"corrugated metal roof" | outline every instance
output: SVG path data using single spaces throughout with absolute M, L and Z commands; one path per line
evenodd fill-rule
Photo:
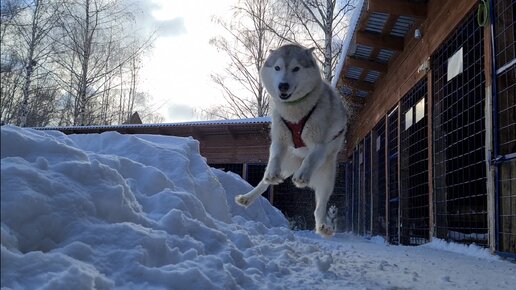
M 371 71 L 373 70 L 369 71 L 367 75 L 365 76 L 364 81 L 365 81 L 369 82 L 374 83 L 380 78 L 381 75 L 382 74 L 376 71 Z
M 270 117 L 261 117 L 257 118 L 241 119 L 219 120 L 199 121 L 171 123 L 145 124 L 132 124 L 110 125 L 102 125 L 80 126 L 66 126 L 44 127 L 36 127 L 31 129 L 42 130 L 100 130 L 124 129 L 143 128 L 153 128 L 176 127 L 201 126 L 224 125 L 238 125 L 261 124 L 268 124 L 272 121 Z
M 345 86 L 341 86 L 340 89 L 340 93 L 344 95 L 350 95 L 352 94 L 352 90 L 349 87 Z
M 358 90 L 356 94 L 358 97 L 367 97 L 369 94 L 370 93 L 360 90 Z
M 368 19 L 365 29 L 367 31 L 381 33 L 390 15 L 386 13 L 382 13 L 374 12 L 372 13 L 371 13 Z
M 403 16 L 399 16 L 390 34 L 390 35 L 400 37 L 405 37 L 405 36 L 410 29 L 414 22 L 414 19 L 411 17 Z
M 394 54 L 396 52 L 386 49 L 381 49 L 378 54 L 376 58 L 376 61 L 382 63 L 388 63 Z
M 365 45 L 359 44 L 357 44 L 355 49 L 354 56 L 356 56 L 360 58 L 369 59 L 370 56 L 373 50 L 373 48 Z
M 359 79 L 360 76 L 363 70 L 362 68 L 352 67 L 348 69 L 346 76 L 346 78 L 354 79 L 355 80 Z
M 396 15 L 387 13 L 374 12 L 368 13 L 365 4 L 359 18 L 367 17 L 366 22 L 355 21 L 355 26 L 351 28 L 354 34 L 360 30 L 377 34 L 389 35 L 403 39 L 412 28 L 415 22 L 413 17 Z M 349 57 L 375 62 L 383 64 L 388 64 L 397 52 L 380 47 L 373 47 L 359 43 L 355 43 L 348 46 L 345 54 Z M 343 77 L 348 79 L 368 82 L 374 85 L 381 77 L 382 73 L 370 69 L 366 69 L 367 74 L 364 75 L 362 66 L 358 66 L 346 65 L 347 71 L 342 73 L 345 75 L 336 75 L 337 79 Z M 360 97 L 365 97 L 371 93 L 369 92 L 353 89 L 353 85 L 345 84 L 340 89 L 341 94 L 348 95 L 355 94 Z M 426 2 L 425 0 L 412 2 Z M 357 23 L 361 23 L 361 28 Z M 374 56 L 373 52 L 378 52 Z M 365 76 L 362 78 L 359 76 Z

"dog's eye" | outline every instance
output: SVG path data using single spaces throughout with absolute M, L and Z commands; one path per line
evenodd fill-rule
M 275 66 L 274 70 L 275 69 L 277 71 L 281 70 L 280 69 L 280 67 L 279 66 Z
M 294 67 L 292 70 L 292 72 L 296 72 L 299 71 L 300 68 L 298 67 Z

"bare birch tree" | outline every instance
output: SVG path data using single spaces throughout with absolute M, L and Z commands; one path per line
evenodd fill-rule
M 131 36 L 132 31 L 126 29 L 126 24 L 131 21 L 132 15 L 128 5 L 121 1 L 101 0 L 70 0 L 65 6 L 65 14 L 61 22 L 62 36 L 63 41 L 61 43 L 63 54 L 57 61 L 61 67 L 59 78 L 63 85 L 70 82 L 71 86 L 65 86 L 68 90 L 69 95 L 74 97 L 72 120 L 72 124 L 77 125 L 92 124 L 107 120 L 106 114 L 103 119 L 98 112 L 102 110 L 102 106 L 111 106 L 96 99 L 104 95 L 104 101 L 110 100 L 108 91 L 120 86 L 123 81 L 120 71 L 138 54 L 142 52 L 151 43 L 151 38 L 137 44 Z
M 290 41 L 317 48 L 315 52 L 316 57 L 321 65 L 324 79 L 329 82 L 332 80 L 336 65 L 342 50 L 342 40 L 344 31 L 347 27 L 346 17 L 353 8 L 353 0 L 288 0 L 285 8 L 278 16 L 287 20 L 278 23 L 288 26 L 289 34 L 285 36 L 282 32 L 286 30 L 285 26 L 278 34 L 278 37 L 287 37 Z
M 18 126 L 25 126 L 27 123 L 27 119 L 29 112 L 29 102 L 32 93 L 31 86 L 38 79 L 48 79 L 49 73 L 41 68 L 38 75 L 36 69 L 43 67 L 44 63 L 48 61 L 50 56 L 54 53 L 51 42 L 48 36 L 56 27 L 59 15 L 59 5 L 55 1 L 43 0 L 35 0 L 27 10 L 26 23 L 17 22 L 17 33 L 22 36 L 24 70 L 22 101 L 18 115 Z M 53 101 L 46 98 L 51 96 L 55 96 L 56 92 L 48 92 L 44 89 L 50 90 L 55 89 L 49 87 L 45 88 L 43 84 L 38 84 L 39 90 L 34 90 L 39 94 L 31 99 L 35 101 L 32 105 L 40 106 L 39 98 L 44 96 L 47 101 Z M 41 125 L 36 123 L 30 125 Z M 50 80 L 47 85 L 51 84 Z
M 145 101 L 139 99 L 151 97 L 138 91 L 138 86 L 142 55 L 154 39 L 154 34 L 136 32 L 136 18 L 138 7 L 124 0 L 6 0 L 1 2 L 0 33 L 2 45 L 0 68 L 1 77 L 0 88 L 0 117 L 2 122 L 26 126 L 102 124 L 122 123 L 136 110 L 153 110 L 148 106 L 141 106 Z M 157 114 L 141 111 L 141 113 L 152 117 Z
M 226 36 L 222 36 L 212 39 L 211 43 L 221 52 L 225 53 L 229 61 L 229 65 L 220 73 L 212 73 L 212 79 L 220 88 L 225 99 L 225 104 L 217 107 L 204 110 L 206 118 L 245 118 L 266 116 L 269 111 L 269 98 L 259 78 L 259 71 L 263 64 L 269 50 L 276 48 L 283 40 L 270 31 L 269 27 L 275 27 L 275 8 L 273 0 L 242 0 L 233 9 L 233 16 L 231 22 L 224 22 L 218 18 L 217 23 L 225 30 Z M 274 32 L 279 33 L 280 27 Z
M 52 117 L 46 109 L 50 106 L 54 105 L 57 89 L 48 72 L 45 68 L 53 52 L 49 34 L 54 30 L 58 17 L 57 0 L 17 1 L 8 0 L 2 3 L 2 74 L 1 78 L 2 84 L 2 120 L 22 126 L 28 125 L 37 126 L 48 123 Z M 39 116 L 38 118 L 31 118 L 29 123 L 27 119 L 30 112 Z

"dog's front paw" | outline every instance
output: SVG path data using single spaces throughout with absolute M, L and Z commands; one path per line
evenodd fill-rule
M 235 202 L 241 206 L 246 207 L 247 207 L 251 204 L 251 200 L 245 196 L 243 195 L 239 195 L 235 197 Z
M 264 178 L 265 182 L 272 185 L 276 185 L 281 183 L 285 180 L 279 175 L 266 175 Z
M 295 173 L 292 178 L 292 182 L 299 188 L 303 188 L 309 185 L 309 179 L 308 174 L 304 173 L 306 172 L 301 172 L 299 171 Z
M 326 225 L 327 224 L 323 224 L 319 226 L 317 226 L 316 231 L 316 233 L 326 238 L 334 237 L 335 233 L 330 226 Z

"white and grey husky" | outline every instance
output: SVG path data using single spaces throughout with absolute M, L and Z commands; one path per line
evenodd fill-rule
M 272 99 L 272 117 L 270 153 L 267 168 L 261 182 L 251 191 L 244 195 L 238 195 L 235 199 L 238 204 L 246 207 L 250 205 L 271 185 L 279 184 L 286 178 L 292 176 L 293 183 L 298 187 L 302 188 L 307 186 L 315 190 L 316 205 L 315 212 L 316 232 L 324 236 L 331 236 L 335 233 L 330 226 L 326 224 L 326 209 L 329 198 L 333 191 L 336 173 L 336 164 L 337 156 L 343 144 L 348 122 L 348 109 L 343 103 L 340 97 L 331 86 L 322 80 L 320 70 L 312 53 L 314 49 L 309 49 L 293 44 L 289 44 L 272 51 L 260 71 L 261 80 Z

